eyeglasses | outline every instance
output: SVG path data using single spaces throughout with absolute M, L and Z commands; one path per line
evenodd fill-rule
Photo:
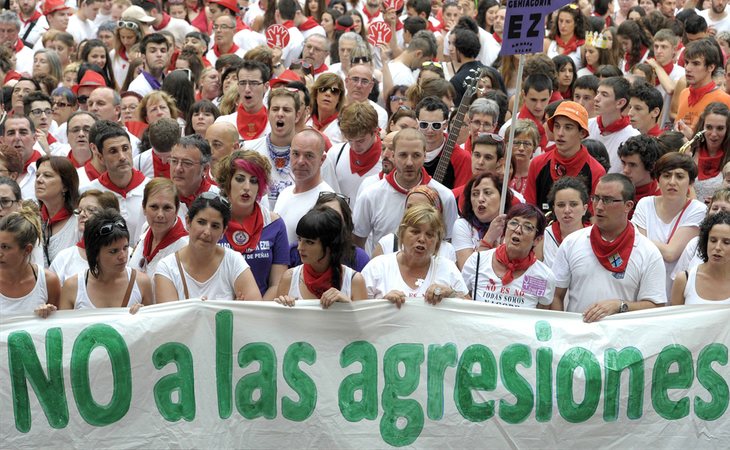
M 34 109 L 29 112 L 34 116 L 39 117 L 44 114 L 47 116 L 51 116 L 53 112 L 51 108 L 44 109 L 38 108 Z
M 356 85 L 359 85 L 366 86 L 372 83 L 374 81 L 371 79 L 355 77 L 347 77 L 347 79 L 346 80 L 351 82 Z
M 602 201 L 605 206 L 610 206 L 616 203 L 622 203 L 625 201 L 622 199 L 615 199 L 615 198 L 599 196 L 595 195 L 591 195 L 590 200 L 595 204 L 597 204 Z
M 121 106 L 121 111 L 134 111 L 137 109 L 137 105 L 125 105 Z
M 351 58 L 351 64 L 357 65 L 358 64 L 363 64 L 371 62 L 371 61 L 370 57 L 366 56 L 358 56 L 360 57 L 355 57 Z
M 139 26 L 137 23 L 129 21 L 121 20 L 117 22 L 118 29 L 119 28 L 125 28 L 135 30 L 139 30 Z
M 395 102 L 398 101 L 403 102 L 407 101 L 407 98 L 408 97 L 392 95 L 394 96 L 390 96 L 389 99 L 391 102 Z
M 171 158 L 168 158 L 168 162 L 171 168 L 175 167 L 179 164 L 180 165 L 184 168 L 186 169 L 190 169 L 196 165 L 201 164 L 201 162 L 197 161 L 198 162 L 187 159 L 181 159 L 173 157 L 169 157 Z
M 216 193 L 211 191 L 206 191 L 199 195 L 199 199 L 200 198 L 211 201 L 218 201 L 226 207 L 230 207 L 230 203 L 228 199 L 224 197 L 223 197 Z
M 522 223 L 516 220 L 510 220 L 507 224 L 507 228 L 512 231 L 516 231 L 519 227 L 524 233 L 532 234 L 536 231 L 536 227 L 528 222 Z
M 109 222 L 103 225 L 99 228 L 98 235 L 100 236 L 104 236 L 108 235 L 112 233 L 115 227 L 123 230 L 127 230 L 126 223 L 122 220 L 113 222 Z
M 350 200 L 350 198 L 344 194 L 324 191 L 325 192 L 320 192 L 318 197 L 321 201 L 321 199 L 325 199 L 325 201 L 334 200 L 335 197 L 343 200 L 349 204 Z
M 513 144 L 514 147 L 517 148 L 523 147 L 528 149 L 534 147 L 533 143 L 530 141 L 514 141 Z
M 77 97 L 77 100 L 79 104 L 83 105 L 87 103 L 89 96 L 85 95 L 82 95 Z
M 306 50 L 317 52 L 326 52 L 328 51 L 327 49 L 323 49 L 313 46 L 315 45 L 310 44 L 306 44 L 304 47 L 305 51 Z
M 73 214 L 76 216 L 82 215 L 80 214 L 84 213 L 87 217 L 98 215 L 101 210 L 98 208 L 90 207 L 88 208 L 78 208 L 73 210 Z
M 0 200 L 0 205 L 3 209 L 7 209 L 11 207 L 14 203 L 19 202 L 19 200 L 14 200 L 8 197 L 1 197 Z
M 240 80 L 237 82 L 239 87 L 250 87 L 254 88 L 260 86 L 264 84 L 265 83 L 261 81 L 247 80 Z
M 72 106 L 71 104 L 60 102 L 56 102 L 52 104 L 52 108 L 64 108 Z
M 448 121 L 435 122 L 419 121 L 419 127 L 420 129 L 425 130 L 429 128 L 429 126 L 432 130 L 437 131 L 441 130 L 445 125 Z
M 327 92 L 330 92 L 334 95 L 340 95 L 341 91 L 338 87 L 332 86 L 328 87 L 320 87 L 318 90 L 319 93 L 323 94 Z
M 228 25 L 224 25 L 220 24 L 222 25 L 213 25 L 212 27 L 213 31 L 224 30 L 232 29 L 236 27 Z
M 478 129 L 483 129 L 481 128 L 488 129 L 494 129 L 494 124 L 489 122 L 484 122 L 473 120 L 471 122 L 470 120 L 470 125 Z

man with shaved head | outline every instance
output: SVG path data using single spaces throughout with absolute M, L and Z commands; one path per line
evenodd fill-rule
M 209 126 L 206 132 L 205 137 L 211 148 L 211 170 L 213 170 L 218 162 L 226 156 L 240 148 L 238 130 L 234 124 L 227 122 L 218 122 Z M 213 179 L 212 175 L 210 178 Z
M 123 126 L 129 137 L 133 155 L 136 157 L 139 152 L 139 148 L 140 140 L 128 130 L 121 121 L 121 97 L 118 92 L 113 89 L 106 87 L 98 87 L 91 92 L 87 101 L 87 110 L 93 113 L 101 120 L 107 120 L 112 122 L 116 122 Z

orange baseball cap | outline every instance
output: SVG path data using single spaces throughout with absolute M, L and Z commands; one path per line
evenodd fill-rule
M 553 115 L 547 121 L 548 128 L 552 131 L 554 119 L 559 116 L 564 116 L 578 123 L 580 127 L 588 133 L 589 133 L 588 126 L 588 114 L 585 108 L 579 103 L 571 101 L 563 101 L 558 107 Z

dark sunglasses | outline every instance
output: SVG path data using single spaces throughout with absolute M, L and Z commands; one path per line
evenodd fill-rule
M 366 56 L 358 56 L 360 57 L 355 57 L 351 58 L 351 64 L 360 64 L 367 63 L 371 62 L 371 61 L 370 57 Z
M 340 95 L 341 91 L 339 88 L 334 86 L 326 87 L 323 86 L 318 89 L 319 93 L 323 94 L 329 91 L 330 92 L 335 95 Z
M 110 222 L 106 223 L 99 228 L 98 236 L 105 236 L 111 234 L 116 227 L 123 230 L 127 230 L 126 223 L 122 220 L 118 220 L 120 221 Z
M 77 97 L 77 102 L 82 105 L 84 105 L 87 103 L 89 96 L 87 95 L 82 95 Z

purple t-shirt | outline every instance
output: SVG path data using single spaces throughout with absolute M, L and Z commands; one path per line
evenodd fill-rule
M 242 254 L 250 267 L 262 295 L 269 289 L 269 277 L 271 270 L 273 264 L 282 264 L 288 267 L 289 259 L 289 247 L 285 222 L 279 217 L 263 228 L 259 242 L 256 248 L 253 252 Z M 226 247 L 231 248 L 225 234 L 217 244 Z

